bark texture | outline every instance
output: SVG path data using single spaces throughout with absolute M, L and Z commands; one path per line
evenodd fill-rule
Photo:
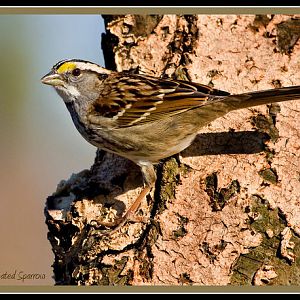
M 97 220 L 109 221 L 122 214 L 131 204 L 142 188 L 142 178 L 138 167 L 128 160 L 98 150 L 92 169 L 73 174 L 68 180 L 60 182 L 57 189 L 47 200 L 45 212 L 50 241 L 55 255 L 54 270 L 56 284 L 101 285 L 300 285 L 300 101 L 292 101 L 274 105 L 245 109 L 230 113 L 201 129 L 194 143 L 178 157 L 169 158 L 159 164 L 156 168 L 158 178 L 155 189 L 143 202 L 138 213 L 146 221 L 142 223 L 129 222 L 111 236 L 101 236 L 102 228 L 98 226 Z M 196 81 L 235 93 L 300 84 L 300 21 L 297 15 L 171 15 L 151 16 L 127 15 L 123 16 L 104 16 L 107 28 L 102 40 L 107 67 L 129 71 Z

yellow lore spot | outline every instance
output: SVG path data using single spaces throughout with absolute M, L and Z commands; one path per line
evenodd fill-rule
M 76 68 L 76 64 L 73 62 L 67 62 L 63 63 L 57 70 L 57 73 L 60 74 L 70 71 L 74 70 Z

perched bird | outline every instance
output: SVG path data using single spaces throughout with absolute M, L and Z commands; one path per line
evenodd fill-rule
M 134 214 L 138 208 L 142 199 L 146 196 L 154 185 L 156 180 L 156 175 L 153 165 L 157 163 L 162 159 L 179 153 L 190 145 L 202 127 L 231 111 L 270 103 L 300 99 L 300 86 L 295 86 L 238 94 L 231 94 L 202 84 L 186 81 L 160 78 L 132 73 L 111 71 L 91 62 L 77 59 L 61 61 L 54 65 L 51 71 L 41 79 L 43 83 L 53 86 L 64 101 L 76 127 L 83 137 L 90 143 L 99 148 L 127 158 L 131 160 L 140 166 L 145 185 L 141 193 L 125 214 L 114 222 L 103 224 L 110 227 L 120 228 L 130 216 Z

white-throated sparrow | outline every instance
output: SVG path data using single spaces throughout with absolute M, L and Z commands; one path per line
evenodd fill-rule
M 154 185 L 156 176 L 153 165 L 162 159 L 180 152 L 190 145 L 201 128 L 217 118 L 222 116 L 231 111 L 264 104 L 290 100 L 300 99 L 300 86 L 294 86 L 235 95 L 197 83 L 178 80 L 156 78 L 149 76 L 107 70 L 96 64 L 82 60 L 72 59 L 58 62 L 47 75 L 42 78 L 42 82 L 53 86 L 64 101 L 78 130 L 86 140 L 97 147 L 130 159 L 140 166 L 146 186 L 125 215 L 111 224 L 104 225 L 120 227 L 137 209 L 141 201 Z

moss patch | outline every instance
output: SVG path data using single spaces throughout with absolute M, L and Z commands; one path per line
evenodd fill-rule
M 179 223 L 179 225 L 177 229 L 173 231 L 173 236 L 176 240 L 186 235 L 187 233 L 187 231 L 185 227 L 189 221 L 187 217 L 182 216 L 179 214 L 177 214 L 178 219 Z
M 205 178 L 205 182 L 206 186 L 205 191 L 208 195 L 210 198 L 210 203 L 213 211 L 221 211 L 229 200 L 236 194 L 240 192 L 240 186 L 238 181 L 237 180 L 233 180 L 229 186 L 225 188 L 218 189 L 218 182 L 217 173 L 214 172 Z
M 251 124 L 257 128 L 259 132 L 266 133 L 268 134 L 272 142 L 276 142 L 277 141 L 279 137 L 279 133 L 277 128 L 275 126 L 276 120 L 275 120 L 273 115 L 271 116 L 267 116 L 260 114 L 257 115 L 252 117 L 250 121 L 251 121 Z
M 291 53 L 292 49 L 299 39 L 300 35 L 300 19 L 296 18 L 294 19 L 290 19 L 277 25 L 277 46 L 280 51 L 281 52 L 287 54 Z
M 209 259 L 210 263 L 214 263 L 214 262 L 217 258 L 219 254 L 220 253 L 225 249 L 228 243 L 225 240 L 221 239 L 219 243 L 214 245 L 210 245 L 209 243 L 205 242 L 203 242 L 200 246 L 201 251 L 205 254 L 205 256 Z
M 168 159 L 159 166 L 157 172 L 157 181 L 159 184 L 155 191 L 155 199 L 157 207 L 157 212 L 161 214 L 165 208 L 166 210 L 166 202 L 170 199 L 175 198 L 175 190 L 176 186 L 179 182 L 180 178 L 180 173 L 182 168 L 179 166 L 177 160 L 173 157 Z
M 259 171 L 258 174 L 266 181 L 270 183 L 275 184 L 278 182 L 278 176 L 275 168 L 267 168 L 269 169 L 264 169 Z
M 133 271 L 131 272 L 125 272 L 128 274 L 124 275 L 121 275 L 121 274 L 125 267 L 127 263 L 128 259 L 129 258 L 125 256 L 119 260 L 115 260 L 115 261 L 114 265 L 102 266 L 101 265 L 99 269 L 100 269 L 102 273 L 102 277 L 98 283 L 100 285 L 130 285 L 130 283 L 133 277 Z
M 255 32 L 259 32 L 259 28 L 262 27 L 266 27 L 272 19 L 267 16 L 268 15 L 256 15 L 254 20 L 252 24 L 248 26 L 250 27 L 249 28 Z
M 262 234 L 263 240 L 261 244 L 256 248 L 250 249 L 249 253 L 241 255 L 232 269 L 231 285 L 252 285 L 255 272 L 264 264 L 272 265 L 278 276 L 270 281 L 269 285 L 300 285 L 300 239 L 293 235 L 292 241 L 295 242 L 295 247 L 293 251 L 297 257 L 295 262 L 291 265 L 284 259 L 280 257 L 278 250 L 280 245 L 280 234 L 286 226 L 286 222 L 282 217 L 280 211 L 277 209 L 271 210 L 267 200 L 258 195 L 252 195 L 251 207 L 246 208 L 258 216 L 255 220 L 249 220 L 249 227 Z M 274 233 L 270 236 L 266 231 Z

